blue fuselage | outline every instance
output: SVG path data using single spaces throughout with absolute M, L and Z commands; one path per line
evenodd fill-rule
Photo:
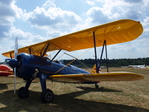
M 17 56 L 18 64 L 17 76 L 21 78 L 29 78 L 35 73 L 36 69 L 40 72 L 48 76 L 58 74 L 65 74 L 63 75 L 71 74 L 75 74 L 90 73 L 86 71 L 74 66 L 70 65 L 67 66 L 63 64 L 58 62 L 54 62 L 47 58 L 43 57 L 41 57 L 37 56 L 24 53 L 22 53 Z M 20 66 L 19 64 L 20 62 Z

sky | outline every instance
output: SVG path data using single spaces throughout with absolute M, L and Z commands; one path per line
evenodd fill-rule
M 4 61 L 5 57 L 1 55 L 3 53 L 14 49 L 14 44 L 16 36 L 18 39 L 19 48 L 23 47 L 37 43 L 54 38 L 67 34 L 89 28 L 95 26 L 122 19 L 131 19 L 136 21 L 140 21 L 144 29 L 143 33 L 140 37 L 133 41 L 119 44 L 111 45 L 108 46 L 108 59 L 129 58 L 140 58 L 149 57 L 149 10 L 148 12 L 149 4 L 149 0 L 0 0 L 0 58 L 0 62 Z M 94 54 L 93 49 L 81 50 L 73 52 L 66 52 L 80 59 L 88 58 L 94 58 Z M 97 48 L 98 56 L 100 58 L 101 47 Z M 47 53 L 51 57 L 56 53 L 54 52 Z M 62 57 L 68 59 L 68 56 L 64 56 Z M 66 51 L 62 52 L 63 53 Z

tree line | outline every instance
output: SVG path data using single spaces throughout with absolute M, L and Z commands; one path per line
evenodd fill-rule
M 147 58 L 142 58 L 128 59 L 123 58 L 125 59 L 107 59 L 109 60 L 104 59 L 100 60 L 98 58 L 98 62 L 100 63 L 100 66 L 106 66 L 106 63 L 108 63 L 108 66 L 111 67 L 118 67 L 132 65 L 149 65 L 149 57 L 145 57 Z M 73 63 L 71 63 L 72 65 L 80 67 L 87 67 L 85 66 L 90 67 L 92 67 L 95 63 L 95 59 L 81 59 L 73 61 Z M 66 64 L 67 64 L 73 60 L 63 60 L 63 63 Z

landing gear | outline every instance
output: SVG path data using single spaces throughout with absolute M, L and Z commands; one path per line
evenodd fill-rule
M 40 83 L 41 83 L 42 92 L 40 98 L 41 96 L 41 101 L 44 103 L 49 103 L 53 100 L 54 96 L 53 92 L 49 89 L 46 88 L 46 81 L 47 75 L 40 73 L 42 74 L 39 74 Z
M 95 88 L 99 88 L 99 86 L 96 82 L 95 84 Z
M 42 91 L 41 96 L 41 101 L 44 103 L 49 103 L 53 100 L 54 96 L 53 92 L 49 89 L 46 89 Z
M 18 97 L 21 98 L 28 98 L 29 94 L 29 90 L 24 87 L 21 87 L 18 91 Z
M 40 73 L 39 72 L 38 76 L 40 80 L 42 91 L 40 97 L 42 102 L 45 103 L 49 103 L 53 100 L 54 96 L 53 92 L 49 89 L 46 88 L 46 79 L 48 76 L 44 74 Z M 21 87 L 18 91 L 18 97 L 21 98 L 28 98 L 29 94 L 29 90 L 28 89 L 30 85 L 31 84 L 33 79 L 27 79 L 27 81 L 25 87 Z
M 28 98 L 29 94 L 29 90 L 28 89 L 32 81 L 30 78 L 29 80 L 27 80 L 25 87 L 21 87 L 18 91 L 18 97 L 21 98 Z

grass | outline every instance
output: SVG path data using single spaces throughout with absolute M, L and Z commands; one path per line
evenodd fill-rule
M 137 73 L 141 74 L 145 76 L 144 80 L 137 81 L 133 81 L 127 82 L 129 81 L 121 82 L 123 81 L 117 82 L 102 82 L 98 85 L 105 88 L 94 89 L 94 85 L 84 84 L 66 84 L 48 81 L 47 82 L 47 87 L 53 91 L 55 95 L 55 97 L 52 103 L 48 104 L 43 104 L 40 100 L 40 95 L 41 91 L 40 84 L 39 82 L 32 83 L 32 84 L 29 89 L 30 89 L 30 94 L 29 98 L 25 99 L 19 99 L 16 94 L 15 96 L 13 93 L 13 79 L 10 78 L 0 77 L 0 112 L 33 112 L 31 111 L 38 112 L 81 112 L 85 111 L 90 112 L 149 112 L 149 69 L 145 69 L 119 68 L 110 68 L 110 71 L 128 71 Z M 17 88 L 19 88 L 25 85 L 24 81 L 21 80 L 23 79 L 17 79 Z M 104 69 L 101 71 L 105 71 Z

